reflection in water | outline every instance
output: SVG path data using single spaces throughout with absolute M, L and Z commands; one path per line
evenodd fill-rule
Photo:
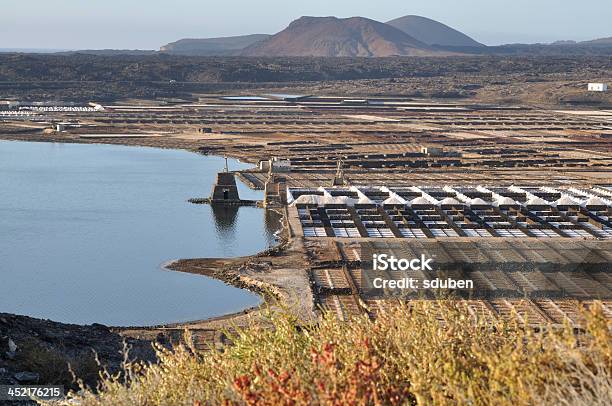
M 280 232 L 282 223 L 281 224 L 282 218 L 281 214 L 276 211 L 272 210 L 265 210 L 264 219 L 264 225 L 266 233 L 268 236 L 268 241 L 276 241 L 276 234 Z
M 235 227 L 238 214 L 239 206 L 211 204 L 216 230 L 222 240 L 231 240 L 235 234 Z
M 244 207 L 233 205 L 225 205 L 211 204 L 211 208 L 217 233 L 222 240 L 229 241 L 235 239 L 236 227 L 240 210 L 248 211 L 255 209 L 251 207 Z M 269 248 L 276 244 L 277 236 L 281 229 L 281 225 L 282 215 L 276 211 L 270 210 L 264 210 L 264 229 L 265 235 L 263 237 Z M 262 238 L 255 235 L 254 238 Z

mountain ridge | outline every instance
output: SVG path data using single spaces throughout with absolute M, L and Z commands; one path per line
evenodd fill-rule
M 160 47 L 160 52 L 181 55 L 203 56 L 210 55 L 228 55 L 237 54 L 247 47 L 257 42 L 267 39 L 271 35 L 267 34 L 252 34 L 248 35 L 226 37 L 204 38 L 203 39 L 191 38 L 181 39 Z
M 465 34 L 449 26 L 435 20 L 420 16 L 414 15 L 408 15 L 385 22 L 387 24 L 399 29 L 414 38 L 428 45 L 463 47 L 482 47 L 483 45 Z
M 612 37 L 596 39 L 582 42 L 567 40 L 554 42 L 550 44 L 509 44 L 493 46 L 487 46 L 461 32 L 438 21 L 425 17 L 413 15 L 408 15 L 383 23 L 361 17 L 342 19 L 334 17 L 303 17 L 292 22 L 282 31 L 273 35 L 263 34 L 197 39 L 182 39 L 162 46 L 158 53 L 189 56 L 346 56 L 372 57 L 401 55 L 406 56 L 477 55 L 560 55 L 568 54 L 587 55 L 612 54 Z M 355 20 L 367 21 L 370 27 L 359 32 L 351 34 L 351 29 L 331 28 L 320 30 L 319 34 L 305 31 L 291 38 L 281 34 L 310 20 L 342 22 L 340 21 Z M 389 26 L 409 36 L 400 38 L 396 32 L 389 37 L 387 29 L 383 28 L 380 24 Z M 78 51 L 88 53 L 112 54 L 108 51 Z M 275 45 L 269 43 L 274 36 Z M 296 37 L 303 36 L 302 40 Z
M 578 43 L 578 44 L 587 45 L 612 45 L 612 36 L 610 37 L 600 38 L 592 40 L 584 41 Z
M 316 17 L 304 16 L 290 23 L 288 27 L 276 34 L 264 40 L 249 46 L 240 53 L 244 56 L 301 56 L 344 57 L 377 57 L 400 56 L 429 56 L 446 55 L 444 51 L 436 50 L 396 28 L 380 22 L 362 17 L 339 18 L 335 17 Z

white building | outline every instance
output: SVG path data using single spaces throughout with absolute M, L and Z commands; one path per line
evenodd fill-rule
M 421 146 L 421 153 L 425 155 L 434 156 L 442 156 L 444 152 L 442 148 L 438 147 L 434 147 L 428 146 L 430 147 L 425 146 Z
M 588 86 L 588 91 L 597 92 L 605 92 L 609 89 L 608 88 L 607 84 L 603 83 L 589 83 Z
M 287 159 L 287 160 L 280 159 L 276 157 L 272 159 L 268 160 L 263 160 L 259 161 L 259 169 L 262 171 L 270 171 L 270 168 L 272 168 L 272 172 L 276 173 L 281 172 L 291 172 L 291 161 Z

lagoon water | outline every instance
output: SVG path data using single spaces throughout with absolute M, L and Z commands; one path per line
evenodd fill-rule
M 206 157 L 183 151 L 118 146 L 12 142 L 0 141 L 0 311 L 77 324 L 100 323 L 117 326 L 144 325 L 193 320 L 234 312 L 259 303 L 259 297 L 247 291 L 234 288 L 210 278 L 164 270 L 162 263 L 176 258 L 227 257 L 253 254 L 269 247 L 273 242 L 273 230 L 277 225 L 263 210 L 250 207 L 213 212 L 210 206 L 188 204 L 187 198 L 208 196 L 217 172 L 223 169 L 224 161 L 221 157 Z M 261 198 L 260 192 L 251 191 L 239 183 L 241 198 Z M 247 166 L 230 160 L 230 169 L 240 169 Z

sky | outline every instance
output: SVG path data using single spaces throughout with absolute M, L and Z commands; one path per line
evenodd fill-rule
M 586 40 L 612 36 L 612 1 L 608 0 L 341 0 L 229 0 L 217 1 L 195 0 L 0 0 L 0 49 L 15 48 L 46 49 L 156 49 L 165 44 L 183 38 L 200 38 L 258 33 L 275 33 L 283 29 L 293 20 L 303 15 L 348 17 L 355 16 L 367 17 L 383 22 L 409 14 L 421 15 L 440 21 L 469 35 L 478 41 L 487 44 L 552 42 L 558 40 Z

